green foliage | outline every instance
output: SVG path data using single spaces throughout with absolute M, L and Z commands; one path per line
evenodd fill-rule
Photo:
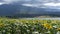
M 58 20 L 54 20 L 56 21 L 52 20 L 30 20 L 18 19 L 12 19 L 4 18 L 0 18 L 0 34 L 57 34 L 58 31 L 60 31 L 60 24 Z

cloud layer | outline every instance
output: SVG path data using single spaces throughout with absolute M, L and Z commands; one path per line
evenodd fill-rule
M 18 3 L 19 2 L 23 3 L 20 5 L 31 7 L 44 8 L 52 8 L 52 7 L 56 8 L 60 8 L 60 0 L 0 0 L 0 5 L 6 4 L 10 4 L 16 2 Z

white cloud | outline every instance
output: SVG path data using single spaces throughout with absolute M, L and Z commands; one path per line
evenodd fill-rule
M 11 4 L 11 3 L 20 1 L 22 0 L 2 0 L 2 2 L 0 2 L 0 5 L 7 4 Z
M 24 6 L 32 7 L 41 8 L 45 8 L 56 9 L 60 9 L 60 3 L 44 3 L 42 4 L 21 4 Z
M 5 3 L 0 3 L 0 5 L 3 5 Z
M 53 3 L 45 3 L 41 4 L 44 5 L 40 8 L 44 8 L 43 7 L 45 8 L 54 9 L 60 9 L 60 3 L 55 3 L 51 2 Z
M 21 4 L 24 6 L 35 7 L 39 7 L 41 5 L 37 4 Z
M 16 2 L 21 0 L 2 0 L 6 3 L 11 3 Z
M 60 6 L 60 3 L 45 3 L 42 5 L 49 6 L 56 6 L 54 7 L 59 6 Z
M 29 4 L 21 4 L 24 6 L 33 6 L 35 5 Z

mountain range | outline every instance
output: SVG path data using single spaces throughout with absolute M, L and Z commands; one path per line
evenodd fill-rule
M 41 8 L 31 7 L 25 6 L 18 4 L 2 4 L 4 5 L 0 5 L 0 16 L 13 16 L 26 17 L 32 17 L 45 15 L 44 16 L 46 15 L 51 16 L 60 16 L 60 10 L 53 9 L 45 8 Z

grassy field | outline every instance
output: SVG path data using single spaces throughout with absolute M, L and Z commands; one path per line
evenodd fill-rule
M 4 18 L 0 18 L 0 34 L 60 34 L 59 31 L 60 33 L 60 20 L 43 20 L 33 19 L 35 20 L 31 19 L 30 20 L 24 19 L 16 19 Z

